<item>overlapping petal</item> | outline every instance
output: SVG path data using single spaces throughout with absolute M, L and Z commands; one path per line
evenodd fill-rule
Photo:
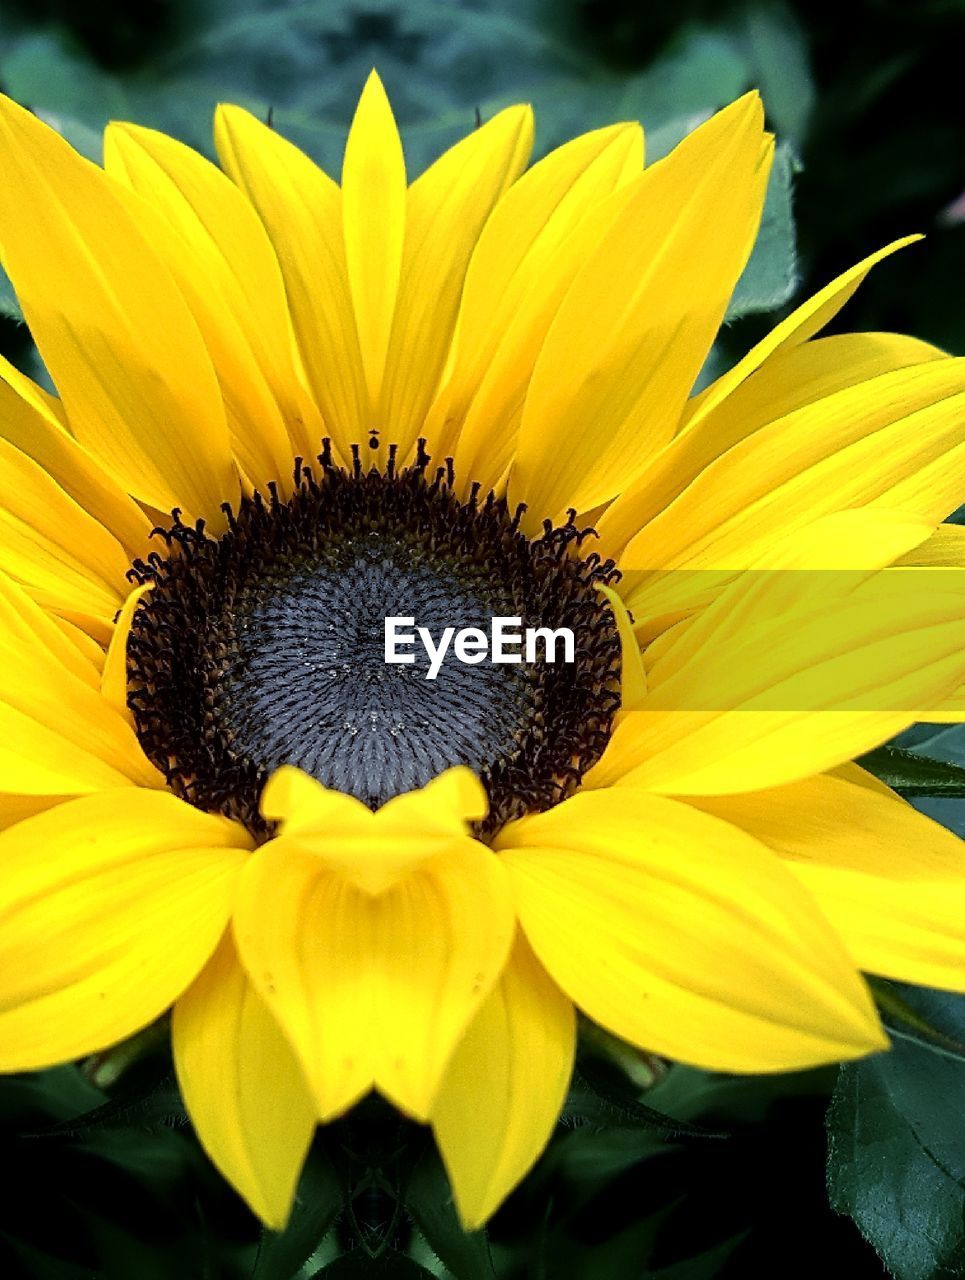
M 460 1216 L 469 1230 L 481 1226 L 531 1167 L 550 1138 L 564 1102 L 573 1063 L 577 1024 L 572 1004 L 547 975 L 521 934 L 500 980 L 471 1023 L 449 1065 L 431 1113 L 432 1126 L 451 1181 Z
M 540 352 L 526 396 L 510 487 L 514 500 L 528 502 L 535 529 L 544 517 L 557 518 L 571 506 L 584 511 L 612 498 L 636 477 L 651 456 L 673 436 L 685 402 L 721 322 L 731 293 L 750 253 L 761 214 L 772 146 L 763 135 L 763 111 L 757 95 L 748 95 L 693 132 L 673 152 L 634 180 L 632 195 L 582 267 L 558 309 Z
M 252 202 L 270 237 L 282 272 L 296 337 L 312 393 L 321 410 L 326 429 L 345 458 L 351 443 L 363 440 L 368 426 L 368 399 L 349 285 L 342 231 L 342 197 L 338 186 L 296 147 L 238 106 L 220 105 L 215 116 L 215 140 L 222 167 Z
M 137 200 L 132 206 L 140 223 L 153 212 L 154 244 L 177 280 L 211 354 L 225 403 L 233 446 L 240 465 L 253 484 L 262 487 L 272 478 L 288 484 L 295 453 L 315 456 L 323 433 L 319 411 L 304 388 L 297 371 L 293 333 L 280 269 L 264 227 L 245 195 L 220 170 L 190 148 L 158 132 L 131 125 L 114 124 L 105 133 L 105 171 L 129 188 Z
M 131 788 L 77 798 L 0 832 L 0 1069 L 8 1071 L 46 1067 L 108 1046 L 150 1023 L 182 993 L 211 955 L 227 923 L 237 874 L 251 842 L 245 830 L 231 821 L 203 813 L 166 793 Z
M 693 803 L 747 832 L 785 858 L 844 941 L 856 964 L 863 970 L 924 985 L 960 991 L 965 977 L 965 883 L 962 840 L 896 797 L 840 777 L 821 775 L 770 790 L 732 796 L 698 798 Z
M 957 577 L 923 591 L 906 569 L 870 574 L 767 571 L 745 574 L 692 622 L 670 633 L 650 668 L 647 699 L 620 719 L 601 761 L 584 777 L 591 788 L 624 782 L 667 794 L 707 795 L 736 793 L 795 780 L 833 767 L 880 743 L 939 704 L 962 683 L 965 660 L 965 585 Z
M 525 392 L 542 343 L 562 297 L 591 250 L 617 214 L 629 192 L 629 183 L 643 169 L 642 133 L 637 125 L 617 125 L 581 136 L 551 153 L 520 178 L 497 204 L 481 232 L 467 271 L 447 379 L 426 421 L 426 435 L 438 456 L 454 455 L 457 477 L 478 479 L 483 485 L 496 486 L 511 461 Z
M 480 233 L 496 202 L 524 168 L 532 146 L 533 122 L 531 109 L 515 106 L 497 114 L 493 119 L 447 151 L 409 187 L 406 197 L 405 234 L 397 300 L 375 421 L 404 459 L 417 438 L 426 432 L 426 414 L 437 390 L 448 357 L 467 267 Z
M 599 521 L 599 529 L 606 551 L 617 556 L 647 523 L 657 517 L 699 477 L 702 471 L 737 445 L 784 416 L 848 387 L 871 383 L 875 377 L 944 357 L 937 348 L 909 337 L 882 333 L 843 334 L 779 348 L 745 377 L 735 381 L 728 394 L 700 413 L 695 412 L 672 441 L 650 464 L 636 482 L 630 485 Z M 767 452 L 752 454 L 759 466 L 770 465 Z M 688 406 L 710 404 L 706 393 L 690 401 Z M 770 464 L 783 465 L 776 450 Z M 825 428 L 833 445 L 832 423 Z M 624 564 L 629 565 L 635 556 L 623 556 Z M 869 397 L 874 398 L 874 385 L 868 387 Z
M 152 788 L 163 786 L 163 778 L 144 756 L 128 718 L 100 694 L 101 672 L 16 582 L 0 574 L 0 791 L 8 794 L 55 798 L 117 788 L 129 784 Z
M 679 802 L 629 789 L 579 794 L 544 814 L 529 816 L 507 826 L 495 841 L 511 878 L 522 927 L 542 964 L 571 999 L 601 1025 L 648 1050 L 710 1069 L 759 1072 L 776 1071 L 854 1057 L 885 1046 L 871 999 L 836 934 L 792 874 L 762 845 L 739 830 Z
M 195 516 L 217 514 L 235 479 L 219 387 L 203 339 L 172 277 L 109 179 L 37 118 L 4 97 L 0 101 L 0 134 L 5 156 L 4 180 L 0 189 L 0 239 L 4 264 L 17 290 L 30 329 L 61 396 L 74 435 L 127 492 L 163 511 L 179 506 Z
M 270 1229 L 282 1230 L 289 1214 L 298 1178 L 316 1124 L 314 1104 L 294 1055 L 267 1007 L 254 990 L 237 957 L 230 931 L 193 983 L 178 1000 L 173 1015 L 172 1038 L 179 1085 L 199 1139 L 215 1164 Z
M 934 528 L 957 505 L 959 460 L 965 457 L 965 360 L 928 359 L 835 391 L 772 420 L 731 446 L 701 470 L 688 486 L 633 537 L 621 555 L 620 566 L 632 570 L 739 570 L 753 565 L 775 540 L 790 536 L 825 514 L 871 504 L 930 521 Z M 662 607 L 685 603 L 686 575 L 678 574 L 664 584 L 668 589 Z M 606 544 L 607 517 L 600 522 Z M 843 547 L 842 568 L 850 567 Z M 629 595 L 632 608 L 638 587 Z M 753 378 L 745 385 L 750 396 Z
M 269 813 L 288 806 L 295 825 L 262 848 L 246 867 L 239 890 L 235 927 L 240 954 L 254 985 L 277 1018 L 298 1055 L 323 1120 L 335 1116 L 374 1087 L 415 1117 L 425 1118 L 447 1062 L 465 1028 L 501 975 L 513 937 L 514 916 L 503 868 L 490 852 L 466 833 L 465 804 L 475 813 L 478 789 L 465 786 L 459 769 L 420 792 L 403 795 L 374 814 L 357 802 L 286 770 L 284 783 L 265 803 Z M 400 829 L 398 805 L 406 818 Z
M 61 488 L 45 468 L 9 442 L 0 439 L 0 491 L 5 496 L 0 511 L 0 569 L 22 583 L 33 598 L 57 614 L 86 628 L 100 640 L 109 635 L 114 615 L 121 601 L 129 555 L 114 536 Z
M 143 553 L 151 525 L 144 512 L 117 482 L 69 432 L 61 403 L 0 356 L 0 437 L 34 460 L 71 498 L 120 542 L 132 557 Z

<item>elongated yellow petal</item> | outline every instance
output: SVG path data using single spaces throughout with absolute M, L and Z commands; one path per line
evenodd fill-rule
M 201 812 L 168 794 L 130 789 L 73 800 L 0 832 L 0 1066 L 5 1072 L 46 1067 L 110 1045 L 153 1021 L 179 996 L 211 954 L 228 921 L 234 882 L 251 840 L 239 825 Z
M 272 478 L 288 484 L 294 454 L 314 455 L 324 434 L 319 413 L 300 383 L 295 366 L 294 339 L 279 266 L 267 234 L 251 204 L 227 176 L 192 149 L 156 131 L 125 124 L 109 126 L 105 138 L 105 169 L 152 205 L 173 233 L 157 244 L 186 297 L 210 351 L 226 402 L 235 450 L 244 472 L 260 487 Z
M 929 710 L 929 720 L 938 723 L 959 724 L 965 722 L 965 684 L 963 684 L 936 707 Z
M 18 293 L 32 333 L 64 402 L 72 431 L 93 456 L 136 497 L 165 512 L 178 505 L 193 515 L 215 515 L 235 481 L 218 383 L 197 328 L 173 280 L 131 216 L 110 180 L 73 151 L 58 134 L 8 99 L 0 97 L 0 128 L 5 158 L 4 181 L 0 190 L 0 234 L 4 263 Z
M 234 924 L 241 957 L 252 980 L 294 1046 L 311 1087 L 320 1119 L 332 1118 L 374 1087 L 407 1113 L 425 1119 L 449 1057 L 467 1025 L 499 977 L 511 944 L 514 920 L 503 869 L 485 847 L 465 837 L 461 846 L 424 862 L 419 869 L 376 896 L 362 891 L 297 842 L 283 837 L 265 846 L 245 869 Z M 370 841 L 377 841 L 377 826 L 369 821 Z
M 39 464 L 5 440 L 0 440 L 0 493 L 4 498 L 0 511 L 0 568 L 22 582 L 31 594 L 51 610 L 103 636 L 108 632 L 124 594 L 129 556 L 112 534 L 73 500 Z
M 601 517 L 598 525 L 604 551 L 617 558 L 627 543 L 689 486 L 710 464 L 763 427 L 830 395 L 894 371 L 942 358 L 943 353 L 929 344 L 900 335 L 873 333 L 838 335 L 779 350 L 746 380 L 739 382 L 715 408 L 694 418 Z M 759 467 L 774 466 L 765 448 L 760 451 Z M 868 395 L 873 397 L 876 389 L 871 384 Z
M 642 703 L 647 691 L 647 680 L 646 671 L 635 634 L 631 617 L 622 599 L 614 589 L 605 585 L 599 585 L 598 589 L 607 599 L 613 612 L 618 629 L 621 647 L 621 710 L 633 710 Z
M 511 823 L 496 840 L 514 885 L 521 926 L 549 974 L 590 1017 L 623 1038 L 662 1055 L 709 1069 L 758 1072 L 779 1071 L 855 1057 L 886 1046 L 868 993 L 837 936 L 787 868 L 764 847 L 735 828 L 677 802 L 628 790 L 578 794 L 550 811 Z
M 68 639 L 72 648 L 80 652 L 82 656 L 98 673 L 102 672 L 105 659 L 105 649 L 86 632 L 80 629 L 77 625 L 62 618 L 55 616 L 51 619 L 59 632 Z M 91 684 L 96 684 L 97 680 L 92 680 Z
M 826 584 L 833 591 L 856 584 L 868 573 L 900 564 L 912 548 L 924 546 L 932 535 L 933 523 L 906 513 L 878 507 L 862 507 L 822 515 L 789 537 L 777 537 L 764 549 L 759 548 L 753 569 L 762 583 L 771 578 L 771 589 L 778 589 L 780 573 L 788 589 L 787 603 L 798 605 L 809 591 L 819 605 Z M 647 663 L 652 666 L 672 645 L 678 662 L 685 651 L 679 641 L 683 625 L 687 626 L 687 652 L 695 651 L 702 644 L 719 640 L 719 632 L 710 640 L 712 625 L 733 630 L 738 619 L 719 610 L 709 613 L 706 608 L 741 576 L 733 570 L 700 569 L 696 570 L 672 570 L 655 574 L 625 573 L 620 586 L 639 621 L 635 629 L 640 640 L 658 637 L 646 648 Z M 672 630 L 665 629 L 680 618 L 701 610 L 701 621 L 686 621 Z
M 573 1006 L 546 974 L 521 934 L 500 980 L 468 1028 L 449 1065 L 432 1111 L 431 1121 L 464 1226 L 471 1230 L 480 1227 L 533 1165 L 551 1136 L 566 1096 L 574 1058 L 576 1027 Z
M 364 369 L 372 405 L 378 404 L 396 303 L 406 231 L 406 174 L 401 142 L 386 94 L 377 74 L 373 71 L 365 84 L 347 140 L 342 173 L 342 216 L 346 265 Z
M 15 795 L 0 793 L 0 831 L 66 801 L 68 797 Z
M 632 539 L 621 558 L 621 568 L 642 569 L 746 568 L 777 537 L 785 537 L 829 512 L 873 503 L 938 523 L 955 507 L 958 492 L 954 478 L 959 459 L 965 458 L 965 360 L 942 359 L 923 362 L 838 391 L 777 418 L 733 446 L 701 471 L 686 489 Z
M 315 1126 L 314 1105 L 297 1062 L 267 1007 L 252 987 L 239 962 L 229 930 L 204 969 L 175 1005 L 172 1033 L 176 1069 L 182 1095 L 201 1143 L 217 1167 L 270 1229 L 281 1231 L 289 1215 L 298 1178 Z
M 93 652 L 76 642 L 83 633 L 67 634 L 58 620 L 37 605 L 22 587 L 7 575 L 0 573 L 0 638 L 5 646 L 23 650 L 43 661 L 48 659 L 54 666 L 64 669 L 70 676 L 94 689 L 99 689 L 103 651 L 85 636 L 84 640 L 93 645 Z
M 42 466 L 69 496 L 117 539 L 133 557 L 144 553 L 151 525 L 145 514 L 117 482 L 69 433 L 61 404 L 0 356 L 0 436 Z
M 965 886 L 962 879 L 964 842 L 893 795 L 886 796 L 837 777 L 823 775 L 778 788 L 737 796 L 703 798 L 695 802 L 700 808 L 737 826 L 788 859 L 788 864 L 817 902 L 843 939 L 856 964 L 863 970 L 928 986 L 965 991 Z
M 945 568 L 965 569 L 965 527 L 952 524 L 943 524 L 926 540 L 897 560 L 895 564 L 910 567 Z M 929 712 L 929 718 L 938 722 L 959 723 L 965 721 L 965 683 L 952 694 Z
M 342 195 L 337 185 L 297 148 L 239 107 L 221 105 L 215 116 L 215 140 L 221 165 L 253 204 L 274 246 L 284 280 L 299 349 L 314 398 L 322 411 L 326 430 L 345 457 L 350 443 L 362 441 L 369 424 L 367 397 L 346 266 L 342 227 Z
M 119 613 L 105 658 L 101 675 L 100 688 L 103 697 L 121 716 L 133 722 L 128 706 L 127 649 L 131 625 L 136 610 L 141 600 L 151 590 L 151 584 L 147 583 L 136 588 L 129 593 Z
M 898 559 L 895 564 L 913 567 L 932 567 L 965 568 L 965 526 L 953 524 L 942 524 L 928 539 Z
M 499 202 L 481 232 L 466 274 L 449 377 L 430 413 L 425 432 L 437 456 L 455 455 L 457 474 L 464 484 L 472 480 L 493 487 L 510 462 L 526 387 L 543 340 L 564 292 L 622 203 L 610 197 L 642 169 L 642 133 L 637 125 L 619 125 L 582 135 L 551 153 L 520 178 Z
M 760 218 L 771 152 L 762 134 L 763 112 L 757 95 L 748 95 L 695 131 L 668 156 L 635 179 L 633 195 L 577 275 L 548 332 L 527 393 L 510 490 L 515 500 L 529 502 L 532 523 L 562 514 L 570 507 L 585 511 L 613 497 L 642 470 L 647 460 L 673 436 L 689 391 L 722 320 L 730 294 L 749 255 Z
M 833 767 L 884 740 L 937 705 L 962 682 L 965 659 L 965 613 L 961 580 L 924 585 L 913 570 L 901 569 L 872 575 L 778 572 L 745 575 L 688 628 L 683 625 L 650 668 L 648 694 L 640 710 L 627 713 L 616 728 L 601 761 L 585 776 L 585 786 L 605 786 L 620 781 L 670 794 L 730 794 L 791 781 Z M 715 643 L 697 643 L 695 637 L 709 630 L 716 617 Z
M 450 348 L 467 265 L 481 230 L 496 201 L 525 166 L 532 145 L 533 122 L 530 108 L 515 107 L 505 110 L 445 153 L 407 191 L 405 219 L 405 236 L 398 295 L 377 418 L 386 442 L 397 443 L 402 457 L 425 430 L 425 416 L 439 383 Z
M 921 235 L 911 235 L 897 240 L 868 256 L 836 278 L 799 306 L 781 322 L 739 362 L 690 403 L 683 425 L 692 425 L 719 405 L 737 386 L 778 352 L 805 343 L 829 323 L 853 295 L 875 265 L 893 253 L 922 239 Z
M 57 796 L 121 787 L 127 782 L 146 787 L 163 786 L 163 778 L 147 760 L 128 720 L 101 695 L 96 671 L 65 635 L 13 580 L 0 576 L 0 778 L 4 792 Z M 10 621 L 12 615 L 19 615 L 16 624 Z

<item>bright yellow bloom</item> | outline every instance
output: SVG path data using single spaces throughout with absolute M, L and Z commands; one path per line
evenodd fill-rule
M 537 1158 L 558 1116 L 573 1065 L 576 1007 L 622 1038 L 671 1058 L 726 1071 L 775 1072 L 863 1055 L 886 1044 L 860 970 L 965 991 L 965 887 L 959 842 L 848 762 L 924 713 L 963 719 L 962 530 L 939 526 L 959 500 L 965 441 L 965 364 L 913 339 L 883 333 L 816 337 L 891 245 L 828 285 L 701 395 L 690 395 L 757 232 L 772 149 L 756 94 L 738 100 L 645 170 L 640 129 L 623 124 L 582 136 L 524 172 L 533 132 L 527 108 L 507 109 L 444 155 L 410 187 L 390 106 L 373 75 L 350 131 L 340 187 L 280 136 L 234 106 L 219 109 L 214 130 L 223 172 L 177 142 L 141 127 L 110 126 L 103 172 L 12 101 L 0 101 L 0 247 L 58 397 L 3 365 L 0 411 L 0 1068 L 21 1071 L 71 1059 L 129 1036 L 171 1007 L 177 1075 L 202 1143 L 267 1224 L 283 1224 L 312 1131 L 373 1089 L 434 1129 L 465 1222 L 483 1222 Z M 420 667 L 386 667 L 366 630 L 415 603 L 437 622 L 519 612 L 538 624 L 577 620 L 575 667 L 472 665 L 427 682 Z M 906 565 L 946 575 L 935 589 L 909 592 Z

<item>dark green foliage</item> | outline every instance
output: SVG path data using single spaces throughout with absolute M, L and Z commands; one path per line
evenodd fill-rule
M 853 1218 L 898 1280 L 945 1280 L 965 1273 L 965 1076 L 965 997 L 902 987 L 899 994 L 907 1009 L 894 1008 L 887 1016 L 893 1040 L 892 1052 L 841 1069 L 828 1119 L 830 1147 L 828 1169 L 832 1206 Z

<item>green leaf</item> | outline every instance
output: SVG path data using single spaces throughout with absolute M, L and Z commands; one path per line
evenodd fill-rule
M 443 1265 L 461 1280 L 495 1280 L 495 1273 L 485 1231 L 467 1233 L 462 1227 L 457 1216 L 447 1178 L 440 1160 L 434 1151 L 427 1151 L 416 1164 L 409 1178 L 405 1194 L 405 1205 L 429 1247 Z
M 0 317 L 23 322 L 22 311 L 11 283 L 5 272 L 0 267 Z
M 902 747 L 885 746 L 876 749 L 859 758 L 858 763 L 899 793 L 920 796 L 965 797 L 965 767 L 924 756 Z
M 961 1275 L 965 1269 L 965 1119 L 960 1102 L 965 1093 L 965 1059 L 914 1034 L 895 1035 L 891 1052 L 842 1067 L 828 1117 L 829 1149 L 828 1172 L 829 1190 L 833 1208 L 850 1215 L 898 1280 L 937 1280 Z M 965 998 L 944 993 L 902 990 L 942 1035 L 957 1043 L 965 1038 Z
M 761 92 L 769 122 L 778 134 L 799 146 L 804 142 L 815 101 L 815 92 L 810 70 L 806 35 L 801 24 L 787 3 L 763 3 L 757 0 L 741 15 L 747 54 L 751 64 L 754 82 Z
M 645 1104 L 639 1099 L 639 1092 L 619 1069 L 594 1054 L 581 1053 L 562 1116 L 566 1119 L 602 1129 L 631 1129 L 644 1130 L 669 1138 L 689 1137 L 706 1138 L 722 1138 L 728 1135 L 671 1116 Z
M 965 765 L 965 725 L 959 724 L 950 725 L 921 723 L 902 733 L 892 745 L 901 746 L 932 759 L 954 764 Z
M 883 1021 L 893 1036 L 904 1039 L 911 1039 L 926 1047 L 934 1047 L 959 1058 L 965 1063 L 965 1044 L 955 1040 L 930 1022 L 925 1012 L 915 1008 L 903 993 L 903 984 L 869 976 L 868 983 Z M 910 988 L 918 1004 L 923 1004 L 923 997 L 934 994 L 919 988 Z
M 792 144 L 782 142 L 776 146 L 759 234 L 749 260 L 731 298 L 726 318 L 732 320 L 755 313 L 771 311 L 789 301 L 797 288 L 798 278 L 795 226 L 793 214 L 793 180 L 801 167 Z

